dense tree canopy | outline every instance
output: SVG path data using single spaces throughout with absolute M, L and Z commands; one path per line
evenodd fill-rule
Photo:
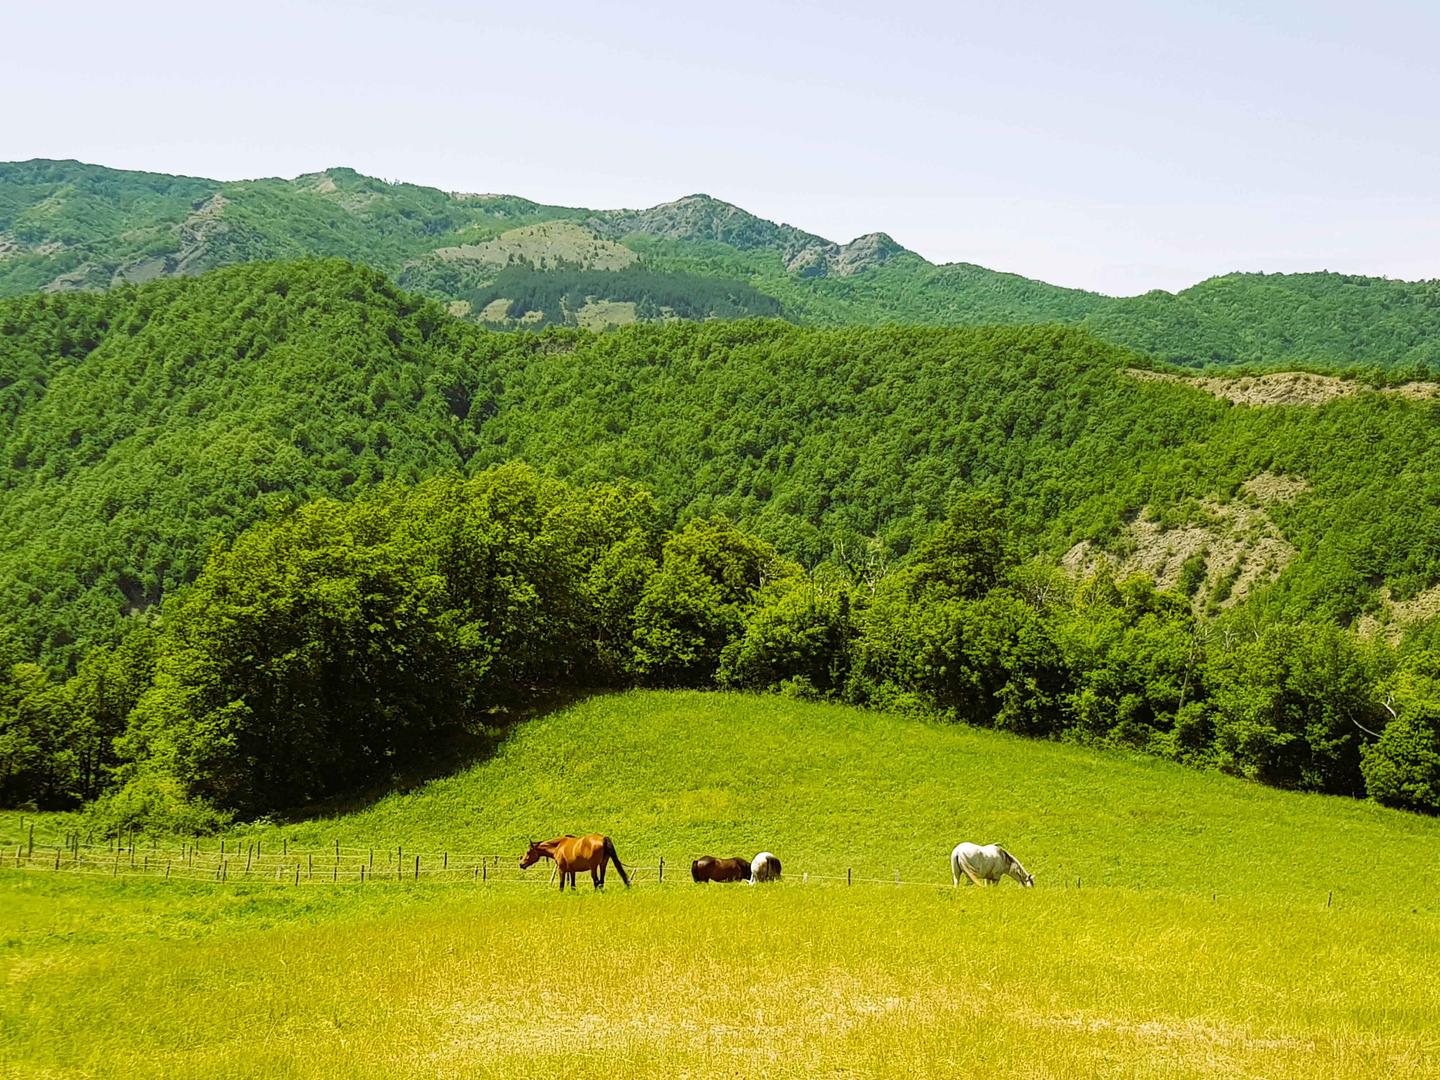
M 258 264 L 87 295 L 29 296 L 0 303 L 0 614 L 0 801 L 12 805 L 98 804 L 114 820 L 185 823 L 300 806 L 390 776 L 455 733 L 546 688 L 598 684 L 721 685 L 913 708 L 1032 735 L 1118 744 L 1295 788 L 1372 797 L 1414 810 L 1440 810 L 1433 626 L 1417 628 L 1399 651 L 1349 628 L 1440 583 L 1440 403 L 1369 390 L 1316 406 L 1238 407 L 1189 386 L 1132 377 L 1136 357 L 1074 327 L 816 329 L 763 320 L 518 334 L 487 332 L 346 262 Z M 1077 541 L 1122 560 L 1145 522 L 1162 538 L 1187 525 L 1223 539 L 1227 507 L 1263 519 L 1294 553 L 1237 608 L 1212 621 L 1223 597 L 1197 592 L 1198 549 L 1174 593 L 1100 562 L 1077 574 L 1054 569 Z M 1288 493 L 1262 502 L 1246 485 L 1264 477 Z
M 1368 796 L 1404 808 L 1440 813 L 1436 653 L 1397 650 L 1329 625 L 1273 620 L 1246 634 L 1216 633 L 1181 595 L 1103 568 L 1079 579 L 1012 556 L 1021 538 L 994 500 L 967 496 L 930 532 L 909 564 L 857 575 L 831 561 L 809 572 L 724 518 L 698 518 L 666 531 L 644 493 L 627 485 L 572 488 L 519 464 L 377 489 L 349 502 L 322 499 L 255 525 L 211 553 L 196 582 L 167 599 L 159 626 L 140 620 L 116 650 L 97 649 L 63 682 L 9 648 L 0 676 L 0 801 L 10 805 L 70 806 L 103 795 L 93 811 L 102 824 L 190 828 L 224 815 L 287 811 L 391 777 L 505 706 L 522 705 L 548 688 L 603 685 L 717 685 L 910 709 L 1029 735 L 1128 747 L 1297 789 Z
M 1124 372 L 1134 358 L 1076 329 L 1036 328 L 816 330 L 763 321 L 635 327 L 610 333 L 493 334 L 448 317 L 438 306 L 396 290 L 377 274 L 337 262 L 254 265 L 98 294 L 29 297 L 0 304 L 0 526 L 11 541 L 0 554 L 0 605 L 30 659 L 73 666 L 88 645 L 116 641 L 124 621 L 196 575 L 211 542 L 296 503 L 520 458 L 577 483 L 634 479 L 652 489 L 663 522 L 726 515 L 809 567 L 843 551 L 904 559 L 962 493 L 986 491 L 1023 527 L 1029 548 L 1056 558 L 1082 539 L 1123 549 L 1136 514 L 1170 527 L 1213 518 L 1215 505 L 1246 503 L 1245 483 L 1264 472 L 1293 477 L 1304 493 L 1263 509 L 1298 555 L 1256 600 L 1282 613 L 1344 623 L 1377 606 L 1380 590 L 1404 600 L 1440 581 L 1440 435 L 1435 403 L 1369 391 L 1316 407 L 1240 408 L 1185 386 L 1134 380 Z

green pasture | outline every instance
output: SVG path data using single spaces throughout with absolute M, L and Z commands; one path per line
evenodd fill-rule
M 506 854 L 507 872 L 529 835 L 605 830 L 628 864 L 667 862 L 667 880 L 561 896 L 539 870 L 477 882 L 201 883 L 12 869 L 0 872 L 0 1070 L 15 1076 L 515 1076 L 599 1068 L 609 1075 L 763 1075 L 1298 1076 L 1439 1075 L 1440 823 L 1344 799 L 1294 795 L 1157 761 L 780 698 L 696 693 L 632 693 L 596 697 L 518 725 L 489 758 L 443 779 L 323 818 L 236 830 L 228 845 L 359 850 Z M 951 889 L 946 855 L 965 839 L 1003 841 L 1036 876 L 1036 888 Z M 781 855 L 787 879 L 776 887 L 695 886 L 687 862 L 702 853 L 750 855 L 763 846 Z M 19 816 L 0 818 L 0 839 L 17 840 Z M 37 844 L 69 822 L 39 818 Z

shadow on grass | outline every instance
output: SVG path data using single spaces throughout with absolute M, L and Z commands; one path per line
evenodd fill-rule
M 411 792 L 434 780 L 459 772 L 488 760 L 525 722 L 565 709 L 582 701 L 624 693 L 624 688 L 578 688 L 570 687 L 543 692 L 523 704 L 493 711 L 484 723 L 450 735 L 435 745 L 433 754 L 405 762 L 389 777 L 357 789 L 298 807 L 273 812 L 266 817 L 273 824 L 294 824 L 350 814 L 366 809 L 387 796 Z

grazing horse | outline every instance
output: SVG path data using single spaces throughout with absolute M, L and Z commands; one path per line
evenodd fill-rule
M 527 869 L 543 858 L 553 859 L 560 873 L 560 888 L 563 893 L 568 882 L 573 891 L 576 887 L 576 872 L 589 870 L 595 889 L 604 886 L 607 862 L 612 862 L 628 889 L 631 883 L 616 853 L 613 843 L 609 837 L 601 834 L 592 834 L 582 837 L 567 835 L 538 843 L 530 840 L 527 852 L 520 859 L 521 870 Z
M 1010 876 L 1024 887 L 1033 887 L 1034 879 L 1014 857 L 1002 847 L 992 844 L 983 847 L 970 842 L 963 842 L 954 848 L 951 855 L 951 864 L 954 886 L 959 887 L 962 872 L 977 886 L 983 881 L 996 885 L 1003 876 Z
M 696 883 L 750 881 L 751 876 L 751 862 L 743 858 L 728 858 L 704 856 L 692 862 L 692 878 Z
M 761 882 L 773 881 L 781 878 L 781 862 L 773 853 L 766 851 L 757 854 L 751 862 L 750 868 L 749 881 L 751 885 Z

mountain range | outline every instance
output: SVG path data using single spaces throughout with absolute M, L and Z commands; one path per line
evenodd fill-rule
M 643 210 L 602 210 L 546 205 L 515 196 L 454 193 L 406 183 L 389 183 L 340 167 L 297 177 L 230 182 L 105 168 L 73 161 L 34 160 L 0 165 L 0 296 L 101 289 L 248 262 L 333 256 L 372 267 L 407 289 L 444 302 L 453 315 L 501 329 L 569 325 L 595 329 L 634 322 L 762 316 L 815 326 L 906 324 L 949 326 L 1055 323 L 1083 326 L 1100 338 L 1170 363 L 1198 367 L 1385 371 L 1410 376 L 1440 369 L 1440 282 L 1405 282 L 1332 273 L 1223 275 L 1174 294 L 1160 291 L 1122 299 L 1066 288 L 966 263 L 935 265 L 878 231 L 841 244 L 699 193 Z

